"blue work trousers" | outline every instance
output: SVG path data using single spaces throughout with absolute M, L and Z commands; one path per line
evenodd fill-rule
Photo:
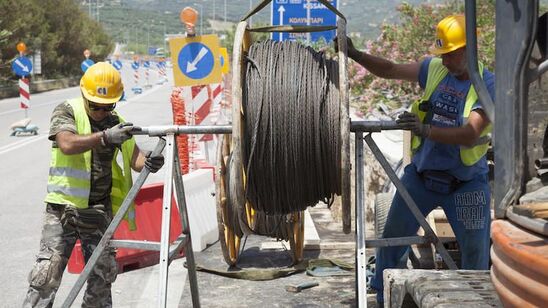
M 425 188 L 424 182 L 412 163 L 406 167 L 401 180 L 423 215 L 427 215 L 438 206 L 442 207 L 457 239 L 461 253 L 461 269 L 487 270 L 489 265 L 490 227 L 490 191 L 487 175 L 479 175 L 470 181 L 461 183 L 455 191 L 449 194 L 443 194 L 431 191 Z M 383 234 L 383 238 L 403 237 L 416 235 L 419 225 L 400 194 L 396 193 L 391 206 Z M 377 302 L 383 302 L 383 270 L 389 268 L 397 268 L 400 260 L 410 246 L 378 247 L 376 255 L 375 275 L 370 285 L 377 290 Z

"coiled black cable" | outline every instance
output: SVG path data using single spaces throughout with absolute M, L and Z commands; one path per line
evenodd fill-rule
M 295 42 L 276 42 L 268 40 L 254 43 L 250 47 L 247 55 L 245 84 L 243 90 L 242 104 L 244 116 L 243 143 L 243 160 L 246 177 L 246 197 L 257 211 L 270 215 L 282 215 L 304 210 L 309 206 L 315 206 L 319 200 L 331 204 L 335 194 L 340 194 L 340 158 L 340 119 L 338 86 L 338 62 L 326 58 L 324 54 Z

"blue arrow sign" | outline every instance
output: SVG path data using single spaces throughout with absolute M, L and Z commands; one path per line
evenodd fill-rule
M 132 66 L 133 69 L 136 70 L 139 68 L 139 63 L 136 61 L 134 61 L 131 66 Z
M 179 53 L 178 58 L 178 64 L 181 72 L 189 78 L 194 79 L 202 79 L 208 76 L 212 71 L 215 65 L 213 53 L 211 51 L 207 46 L 199 42 L 193 42 L 184 46 Z
M 149 68 L 150 66 L 150 61 L 146 61 L 143 63 L 143 67 L 145 68 Z
M 157 52 L 157 48 L 155 47 L 149 47 L 148 50 L 148 54 L 151 55 L 155 55 Z
M 12 63 L 12 71 L 17 75 L 21 77 L 25 77 L 25 76 L 29 75 L 32 70 L 32 64 L 30 60 L 26 57 L 21 56 L 21 57 L 16 58 Z
M 161 62 L 157 62 L 157 64 L 156 64 L 158 69 L 160 69 L 164 67 L 165 66 L 165 62 L 163 61 L 159 61 Z
M 94 61 L 90 59 L 88 59 L 84 60 L 81 64 L 81 68 L 83 72 L 86 72 L 87 69 L 94 64 Z
M 307 25 L 307 5 L 310 5 L 310 26 L 336 26 L 337 19 L 337 15 L 326 7 L 321 3 L 315 0 L 286 0 L 272 0 L 271 21 L 273 25 Z M 289 40 L 294 41 L 300 39 L 307 40 L 307 33 L 288 33 L 274 32 L 271 39 L 278 41 Z M 312 32 L 310 34 L 312 41 L 317 41 L 323 37 L 326 42 L 330 42 L 336 35 L 335 29 L 330 31 Z M 328 0 L 334 7 L 338 6 L 338 0 Z
M 123 65 L 122 66 L 122 62 L 119 60 L 117 60 L 113 62 L 113 66 L 118 70 L 121 70 Z

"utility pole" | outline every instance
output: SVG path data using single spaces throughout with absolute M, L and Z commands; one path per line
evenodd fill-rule
M 224 21 L 226 24 L 227 20 L 227 0 L 224 0 Z
M 249 11 L 251 11 L 252 7 L 252 0 L 249 0 Z M 250 17 L 249 20 L 249 27 L 253 26 L 252 25 L 252 17 Z
M 166 47 L 167 49 L 166 42 L 166 23 L 163 21 L 160 22 L 163 24 L 163 41 L 164 51 L 164 55 L 168 56 L 167 55 L 167 51 Z
M 203 5 L 198 3 L 194 3 L 194 5 L 196 5 L 200 7 L 199 17 L 200 19 L 200 35 L 203 35 Z

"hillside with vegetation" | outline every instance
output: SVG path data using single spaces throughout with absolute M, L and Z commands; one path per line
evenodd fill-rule
M 146 55 L 148 47 L 166 47 L 165 36 L 181 33 L 185 31 L 179 20 L 179 13 L 186 5 L 196 8 L 201 14 L 196 31 L 203 34 L 216 33 L 221 39 L 221 44 L 230 50 L 233 40 L 234 26 L 258 0 L 72 0 L 47 1 L 33 0 L 2 0 L 0 4 L 0 11 L 11 13 L 0 16 L 0 82 L 12 81 L 16 78 L 11 71 L 11 62 L 17 55 L 16 44 L 21 41 L 27 43 L 29 56 L 40 49 L 42 57 L 42 75 L 34 78 L 55 78 L 65 76 L 77 76 L 81 74 L 80 65 L 83 59 L 82 50 L 90 48 L 94 61 L 105 59 L 112 53 L 116 43 L 122 44 L 127 52 Z M 463 1 L 447 0 L 410 0 L 406 2 L 398 0 L 339 0 L 339 9 L 348 18 L 348 32 L 356 45 L 399 61 L 414 60 L 425 54 L 433 33 L 433 25 L 447 12 L 462 11 Z M 379 95 L 400 97 L 402 102 L 412 98 L 417 92 L 411 88 L 401 88 L 391 83 L 385 84 L 374 79 L 358 68 L 354 68 L 351 75 L 356 93 L 371 91 Z M 488 23 L 494 23 L 493 0 L 479 0 L 477 9 L 482 27 Z M 270 24 L 270 6 L 267 6 L 250 21 L 256 26 Z M 494 31 L 489 32 L 482 31 L 481 42 L 493 47 Z M 487 56 L 492 58 L 492 49 L 487 51 Z M 540 0 L 545 5 L 548 0 Z
M 146 53 L 147 46 L 164 47 L 163 34 L 177 34 L 185 31 L 179 20 L 179 13 L 185 6 L 191 6 L 197 9 L 201 15 L 201 19 L 196 28 L 204 34 L 211 33 L 221 34 L 231 31 L 236 23 L 250 10 L 251 6 L 258 4 L 259 0 L 196 0 L 192 1 L 184 0 L 173 1 L 163 0 L 126 0 L 122 1 L 104 1 L 98 5 L 96 1 L 84 1 L 80 3 L 82 11 L 87 13 L 91 18 L 100 22 L 115 41 L 124 43 L 128 49 L 137 53 Z M 346 17 L 348 21 L 348 31 L 352 36 L 370 39 L 375 38 L 380 32 L 380 27 L 383 22 L 390 23 L 397 22 L 399 14 L 396 7 L 403 1 L 397 0 L 388 0 L 384 1 L 372 0 L 339 0 L 339 9 Z M 270 24 L 271 14 L 271 6 L 269 5 L 251 18 L 250 22 L 254 25 L 265 25 Z M 436 4 L 443 3 L 445 0 L 408 0 L 409 4 L 429 3 Z M 225 45 L 232 43 L 228 41 Z

